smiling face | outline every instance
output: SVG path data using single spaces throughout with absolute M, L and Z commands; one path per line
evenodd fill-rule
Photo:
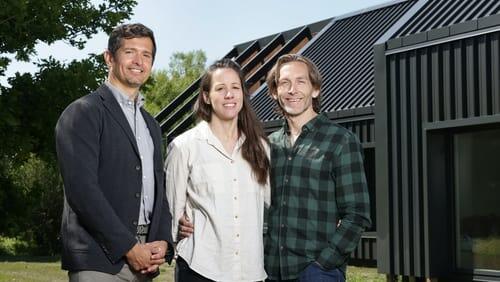
M 123 91 L 132 97 L 136 95 L 140 87 L 148 78 L 151 72 L 153 61 L 153 41 L 148 37 L 137 37 L 139 38 L 122 39 L 121 45 L 115 53 L 114 56 L 107 50 L 104 55 L 106 63 L 110 69 L 108 77 L 109 82 Z
M 313 108 L 313 98 L 317 98 L 319 94 L 319 89 L 314 89 L 310 79 L 307 65 L 305 63 L 297 61 L 294 61 L 283 64 L 279 70 L 279 79 L 277 82 L 277 92 L 272 97 L 276 99 L 287 116 L 294 118 L 295 117 L 309 117 L 317 115 Z
M 238 74 L 235 70 L 228 68 L 219 68 L 214 71 L 211 76 L 211 80 L 209 92 L 203 92 L 203 98 L 205 103 L 210 104 L 212 109 L 211 114 L 211 119 L 217 119 L 223 121 L 228 121 L 237 119 L 240 111 L 243 105 L 243 91 L 241 81 Z

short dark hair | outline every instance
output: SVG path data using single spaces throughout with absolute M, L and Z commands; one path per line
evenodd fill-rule
M 136 38 L 149 37 L 153 44 L 153 52 L 152 56 L 154 61 L 156 50 L 156 45 L 154 35 L 152 30 L 142 24 L 138 23 L 131 24 L 123 24 L 116 27 L 111 33 L 108 40 L 108 50 L 114 58 L 116 52 L 121 46 L 123 39 L 129 39 Z
M 280 71 L 283 65 L 292 62 L 302 62 L 307 66 L 309 75 L 309 79 L 314 89 L 320 91 L 317 97 L 312 98 L 312 102 L 313 110 L 317 113 L 319 113 L 321 108 L 321 94 L 322 78 L 318 69 L 316 65 L 308 58 L 302 55 L 296 54 L 287 54 L 281 56 L 277 61 L 268 74 L 266 81 L 270 96 L 277 95 L 277 87 L 279 82 L 280 76 L 279 78 Z M 278 101 L 278 106 L 277 111 L 282 114 L 285 114 Z

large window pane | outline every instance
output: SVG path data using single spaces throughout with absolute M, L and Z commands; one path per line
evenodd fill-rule
M 456 201 L 457 267 L 463 269 L 489 269 L 500 270 L 500 130 L 486 130 L 474 132 L 454 134 L 454 143 Z

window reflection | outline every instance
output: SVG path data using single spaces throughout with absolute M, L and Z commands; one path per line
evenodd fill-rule
M 457 267 L 463 269 L 500 269 L 500 130 L 486 130 L 482 131 L 455 134 L 454 141 L 456 202 Z

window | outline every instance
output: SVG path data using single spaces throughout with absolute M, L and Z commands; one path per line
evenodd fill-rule
M 456 214 L 455 222 L 456 246 L 456 264 L 459 269 L 475 269 L 500 270 L 500 129 L 492 129 L 471 132 L 457 133 L 453 135 L 454 147 L 455 210 Z

